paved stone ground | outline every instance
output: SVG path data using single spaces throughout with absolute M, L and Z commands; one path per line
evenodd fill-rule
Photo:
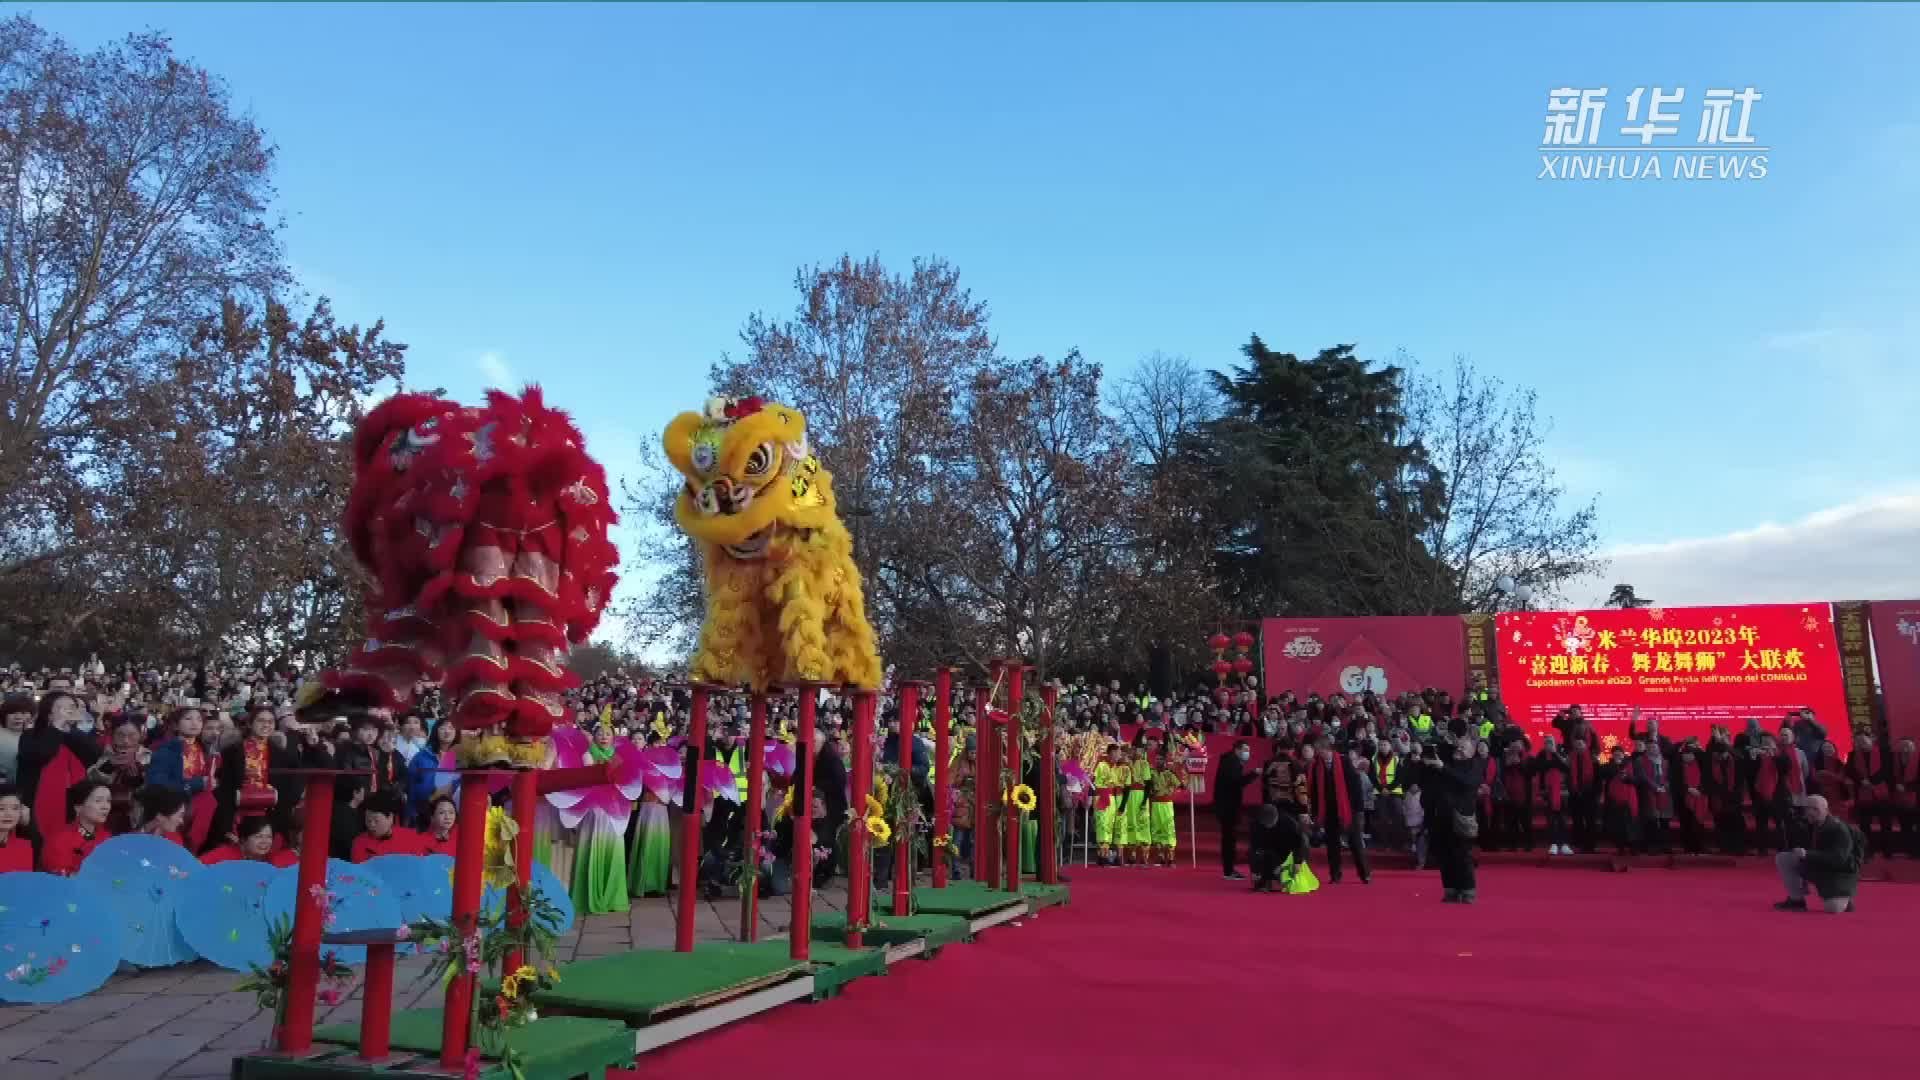
M 70 1077 L 85 1080 L 208 1080 L 228 1077 L 233 1056 L 266 1045 L 272 1018 L 254 1006 L 252 995 L 233 991 L 242 976 L 203 963 L 149 971 L 124 970 L 94 995 L 56 1006 L 0 1006 L 0 1075 L 7 1080 L 51 1080 Z M 636 900 L 628 913 L 584 917 L 560 943 L 560 960 L 584 959 L 640 948 L 672 947 L 675 909 L 671 899 Z M 729 898 L 700 905 L 695 926 L 698 940 L 738 940 L 739 900 Z M 401 959 L 396 977 L 396 1007 L 431 1006 L 439 1001 L 439 987 L 420 980 L 425 960 Z M 764 899 L 760 911 L 762 938 L 784 933 L 791 915 L 788 898 Z M 323 1022 L 357 1022 L 361 1010 L 358 990 L 345 1001 L 321 1012 Z M 844 880 L 815 893 L 815 911 L 845 910 Z

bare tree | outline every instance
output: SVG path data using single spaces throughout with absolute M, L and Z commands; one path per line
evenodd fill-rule
M 790 318 L 751 315 L 742 332 L 746 356 L 725 358 L 710 370 L 715 392 L 761 396 L 802 410 L 822 463 L 833 473 L 840 510 L 852 532 L 873 616 L 884 645 L 909 613 L 899 607 L 902 579 L 917 573 L 926 536 L 939 526 L 926 510 L 948 496 L 937 487 L 940 463 L 957 453 L 962 429 L 956 403 L 994 353 L 985 308 L 960 283 L 957 270 L 939 258 L 917 259 L 906 274 L 894 275 L 875 257 L 857 261 L 845 256 L 833 264 L 801 269 L 794 280 L 800 300 Z M 629 493 L 629 518 L 651 522 L 642 549 L 660 568 L 652 586 L 626 608 L 628 628 L 641 648 L 684 649 L 698 623 L 700 575 L 687 541 L 672 528 L 671 507 L 678 480 L 658 472 Z
M 1146 466 L 1157 469 L 1173 460 L 1182 440 L 1220 414 L 1220 400 L 1207 373 L 1183 356 L 1172 356 L 1157 351 L 1146 357 L 1134 371 L 1117 383 L 1113 396 L 1114 414 L 1126 438 L 1143 455 Z
M 1407 585 L 1408 596 L 1428 612 L 1490 610 L 1495 598 L 1494 582 L 1505 575 L 1528 585 L 1544 600 L 1556 600 L 1569 580 L 1600 569 L 1594 502 L 1568 509 L 1566 493 L 1543 453 L 1550 424 L 1537 416 L 1537 395 L 1531 389 L 1507 387 L 1496 378 L 1481 376 L 1467 359 L 1458 356 L 1446 370 L 1430 377 L 1413 368 L 1406 388 L 1406 439 L 1424 448 L 1426 463 L 1444 484 L 1444 497 L 1430 510 L 1421 536 L 1446 573 L 1437 580 L 1429 570 Z
M 166 377 L 182 333 L 219 310 L 225 295 L 274 293 L 287 279 L 274 229 L 266 217 L 272 152 L 258 127 L 234 111 L 223 82 L 175 58 L 164 36 L 144 33 L 81 55 L 22 15 L 0 23 L 0 353 L 0 484 L 11 494 L 11 512 L 0 528 L 0 580 L 76 553 L 89 539 L 110 532 L 122 508 L 105 502 L 94 482 L 103 429 L 136 422 L 128 410 L 147 382 Z

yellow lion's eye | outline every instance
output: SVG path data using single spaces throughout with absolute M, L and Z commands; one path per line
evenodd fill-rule
M 756 447 L 750 454 L 746 464 L 746 472 L 748 476 L 757 477 L 766 475 L 773 468 L 775 451 L 772 443 L 763 443 Z

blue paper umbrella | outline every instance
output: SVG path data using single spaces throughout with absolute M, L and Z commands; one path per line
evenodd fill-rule
M 0 1002 L 56 1005 L 99 989 L 114 973 L 120 963 L 122 926 L 104 895 L 73 880 L 39 873 L 14 872 L 0 875 Z
M 75 878 L 82 888 L 104 897 L 122 923 L 122 959 L 135 966 L 151 968 L 187 963 L 199 955 L 176 927 L 176 913 L 194 877 L 205 867 L 183 847 L 159 837 L 141 833 L 111 837 L 84 860 Z
M 533 861 L 530 876 L 530 886 L 537 892 L 543 895 L 547 902 L 560 911 L 560 925 L 546 927 L 553 934 L 564 934 L 575 922 L 575 910 L 567 887 L 544 862 Z M 499 911 L 505 904 L 505 890 L 488 887 L 483 897 L 483 909 L 490 913 Z
M 265 862 L 241 859 L 209 865 L 194 875 L 176 912 L 176 923 L 183 937 L 204 958 L 227 970 L 246 972 L 253 966 L 267 967 L 273 959 L 269 943 L 271 921 L 268 912 L 268 897 L 274 882 L 282 877 L 297 880 L 296 868 L 279 869 Z
M 325 931 L 343 932 L 399 928 L 402 924 L 400 908 L 393 893 L 382 879 L 362 866 L 338 860 L 328 860 L 326 888 L 330 922 Z M 291 920 L 299 886 L 297 872 L 276 879 L 268 891 L 267 912 L 270 920 L 285 917 Z M 325 946 L 349 965 L 365 963 L 365 947 L 357 946 Z
M 410 925 L 426 918 L 445 923 L 451 918 L 453 892 L 451 878 L 454 862 L 451 856 L 439 855 L 427 856 L 397 854 L 374 857 L 361 865 L 384 881 L 398 906 L 402 920 Z M 405 945 L 398 950 L 403 955 L 413 951 L 413 946 Z

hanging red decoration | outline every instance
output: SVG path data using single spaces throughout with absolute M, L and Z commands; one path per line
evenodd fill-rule
M 1251 633 L 1243 630 L 1236 634 L 1234 640 L 1235 647 L 1242 653 L 1249 651 L 1253 645 L 1255 640 Z
M 1211 638 L 1209 643 L 1213 651 L 1217 653 L 1224 652 L 1232 642 L 1224 632 L 1218 632 Z
M 1244 656 L 1242 656 L 1232 662 L 1233 669 L 1236 673 L 1244 676 L 1252 671 L 1254 665 L 1252 661 Z
M 1218 660 L 1212 665 L 1212 669 L 1219 678 L 1223 679 L 1232 671 L 1232 664 L 1224 660 Z

